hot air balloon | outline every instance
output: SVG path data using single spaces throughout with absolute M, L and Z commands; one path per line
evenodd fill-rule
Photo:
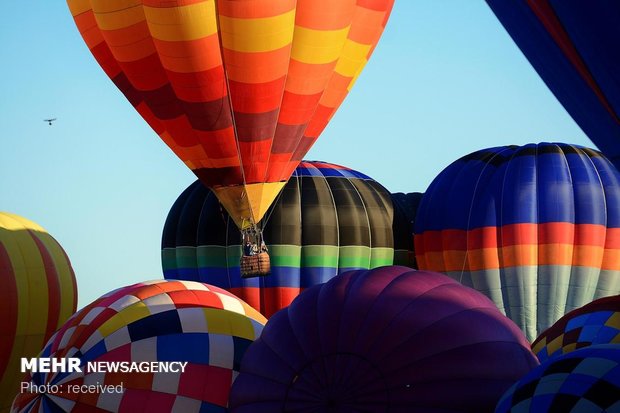
M 584 347 L 601 344 L 620 344 L 620 296 L 616 295 L 599 299 L 567 314 L 539 336 L 532 345 L 533 350 L 541 362 Z
M 389 192 L 378 183 L 362 173 L 337 165 L 321 162 L 302 162 L 265 218 L 264 237 L 271 255 L 271 276 L 258 279 L 244 279 L 240 277 L 239 259 L 242 240 L 233 222 L 212 192 L 197 181 L 182 193 L 171 209 L 164 228 L 162 240 L 162 259 L 164 275 L 167 279 L 181 279 L 207 282 L 231 291 L 267 316 L 288 305 L 303 289 L 328 280 L 339 273 L 352 269 L 365 269 L 392 264 L 393 254 L 392 218 L 393 210 Z
M 20 361 L 22 357 L 30 358 L 36 356 L 53 333 L 75 312 L 77 303 L 77 290 L 75 276 L 68 257 L 56 240 L 37 224 L 22 217 L 4 212 L 0 212 L 0 314 L 2 318 L 0 325 L 0 412 L 7 412 L 15 395 L 19 392 L 19 385 L 21 377 Z
M 394 265 L 401 265 L 413 268 L 418 268 L 415 259 L 414 242 L 413 238 L 415 217 L 423 194 L 418 192 L 412 193 L 395 193 L 391 194 L 392 202 L 394 206 L 394 222 L 393 226 L 394 240 Z
M 480 150 L 455 161 L 436 177 L 422 199 L 416 218 L 415 245 L 417 261 L 420 269 L 442 272 L 488 295 L 502 311 L 526 332 L 531 341 L 566 313 L 598 298 L 620 293 L 620 172 L 598 151 L 567 144 L 540 143 L 521 146 L 509 146 Z
M 80 359 L 81 372 L 33 373 L 28 379 L 33 389 L 50 389 L 44 392 L 28 390 L 17 396 L 13 404 L 12 412 L 100 412 L 107 411 L 135 413 L 140 412 L 226 412 L 230 387 L 239 369 L 240 361 L 250 343 L 259 336 L 266 321 L 257 311 L 231 294 L 219 288 L 196 282 L 159 280 L 140 283 L 118 289 L 99 298 L 76 314 L 51 338 L 41 353 L 41 357 L 60 358 L 76 358 Z M 124 363 L 131 367 L 133 363 L 156 362 L 188 362 L 181 372 L 177 367 L 139 372 L 116 370 L 106 367 L 110 371 L 91 370 L 88 362 Z M 109 390 L 92 393 L 72 391 L 75 386 L 98 385 L 112 386 Z
M 513 39 L 547 85 L 564 107 L 589 137 L 616 166 L 620 168 L 620 64 L 616 51 L 620 45 L 620 30 L 617 23 L 620 16 L 620 3 L 611 1 L 589 2 L 574 0 L 486 0 L 489 5 Z
M 395 0 L 358 1 L 354 0 L 208 0 L 184 1 L 123 0 L 111 2 L 100 0 L 67 0 L 77 26 L 91 52 L 106 73 L 148 123 L 188 167 L 214 192 L 239 228 L 248 229 L 247 237 L 260 230 L 257 225 L 298 164 L 326 126 L 357 79 L 379 40 Z
M 405 413 L 454 412 L 492 412 L 501 395 L 519 378 L 538 365 L 523 334 L 514 323 L 502 315 L 487 297 L 441 274 L 413 270 L 405 267 L 392 266 L 368 270 L 359 270 L 348 272 L 305 291 L 288 307 L 275 314 L 268 322 L 260 338 L 250 346 L 242 362 L 240 373 L 231 390 L 230 407 L 232 413 L 323 412 L 384 412 Z
M 614 345 L 599 345 L 581 349 L 550 360 L 542 364 L 516 383 L 501 399 L 495 413 L 615 413 L 620 411 L 620 346 Z

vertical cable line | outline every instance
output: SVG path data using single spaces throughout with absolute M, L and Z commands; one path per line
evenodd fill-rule
M 368 268 L 371 269 L 373 247 L 372 230 L 371 226 L 369 213 L 364 198 L 355 185 L 351 180 L 351 178 L 342 176 L 346 179 L 353 188 L 358 196 L 364 209 L 367 227 L 369 240 Z M 364 181 L 366 180 L 361 180 Z
M 540 205 L 540 199 L 541 185 L 539 161 L 540 161 L 539 154 L 540 144 L 535 145 L 536 150 L 535 159 L 536 169 L 536 185 L 535 189 L 536 207 L 536 263 L 534 292 L 536 299 L 536 305 L 538 302 L 538 281 L 541 258 L 540 238 L 541 236 L 541 224 L 540 220 L 541 216 Z M 534 329 L 534 336 L 537 336 L 538 312 L 538 306 L 534 315 L 534 320 L 525 319 L 526 325 L 523 326 L 528 340 L 533 340 L 534 338 L 530 338 L 528 330 L 533 327 Z M 559 146 L 555 145 L 559 149 L 570 176 L 570 170 L 563 152 Z M 524 288 L 521 292 L 525 298 L 528 295 Z M 526 313 L 524 304 L 521 309 L 522 313 Z M 533 326 L 529 324 L 532 322 Z
M 502 303 L 505 315 L 510 318 L 513 319 L 510 308 L 509 293 L 504 289 L 506 282 L 506 268 L 503 264 L 504 260 L 504 211 L 505 213 L 504 203 L 506 188 L 506 183 L 508 174 L 508 170 L 511 166 L 512 162 L 519 152 L 525 148 L 524 146 L 520 147 L 510 147 L 506 150 L 512 150 L 510 157 L 506 162 L 506 167 L 503 173 L 500 197 L 499 210 L 499 219 L 496 224 L 498 263 L 498 269 L 500 285 L 500 290 L 502 298 Z M 536 164 L 535 195 L 537 198 L 538 184 L 538 161 L 537 157 L 538 149 L 537 144 L 535 148 L 534 161 Z M 538 217 L 538 208 L 536 212 L 536 217 Z M 538 199 L 535 200 L 538 204 Z M 503 277 L 504 282 L 501 281 Z
M 224 72 L 224 77 L 230 113 L 237 152 L 238 159 L 243 181 L 243 190 L 240 199 L 247 195 L 246 190 L 247 183 L 244 168 L 242 156 L 241 156 L 239 140 L 236 124 L 234 111 L 230 89 L 228 74 L 223 51 L 224 48 L 221 33 L 222 35 L 220 20 L 220 16 L 218 8 L 218 0 L 212 0 L 214 4 L 216 25 L 218 36 L 219 50 L 222 63 L 222 67 Z M 253 217 L 254 213 L 252 207 L 251 202 L 247 201 L 251 216 L 249 220 L 254 227 L 255 223 Z
M 493 159 L 502 155 L 502 153 L 515 148 L 510 147 L 506 147 L 495 153 L 492 154 L 489 159 L 484 161 L 486 163 L 478 173 L 478 177 L 473 191 L 468 213 L 467 225 L 465 231 L 465 240 L 466 244 L 464 257 L 458 281 L 462 283 L 470 252 L 469 233 L 472 228 L 472 216 L 476 203 L 477 196 L 480 195 L 479 189 L 484 171 L 492 165 Z M 496 231 L 496 243 L 498 255 L 498 262 L 501 258 L 500 249 L 501 245 L 500 241 L 502 237 L 500 236 L 502 229 L 502 217 L 500 216 L 499 222 L 500 226 Z M 500 214 L 502 212 L 503 193 L 506 174 L 504 174 L 501 188 L 502 192 L 500 198 Z M 467 271 L 473 288 L 475 289 L 473 273 L 471 266 Z M 442 254 L 444 257 L 444 269 L 446 261 L 446 251 L 443 249 Z M 501 275 L 502 269 L 500 264 L 498 271 L 501 284 Z M 506 313 L 504 299 L 502 292 L 502 304 L 504 308 L 504 313 Z M 506 163 L 506 170 L 507 168 L 512 156 Z M 486 274 L 486 268 L 478 271 L 484 271 Z M 467 167 L 465 164 L 461 170 Z M 480 190 L 483 191 L 482 187 Z
M 270 169 L 270 160 L 278 126 L 280 124 L 279 120 L 285 93 L 286 93 L 286 86 L 288 79 L 288 75 L 290 67 L 291 58 L 292 50 L 294 46 L 295 36 L 295 32 L 297 12 L 297 0 L 296 0 L 294 8 L 295 16 L 293 23 L 294 25 L 289 54 L 288 63 L 288 67 L 287 71 L 285 75 L 285 80 L 278 108 L 278 115 L 276 119 L 276 123 L 270 145 L 267 161 L 263 178 L 263 182 L 267 181 L 267 176 Z
M 170 78 L 169 70 L 163 65 L 160 55 L 160 51 L 157 46 L 157 43 L 152 39 L 155 39 L 151 31 L 151 26 L 146 14 L 144 5 L 141 0 L 138 4 L 122 9 L 114 10 L 116 11 L 129 9 L 138 6 L 144 17 L 144 22 L 147 24 L 148 36 L 143 39 L 149 39 L 155 51 L 155 55 L 162 71 L 172 92 L 176 98 L 173 102 L 175 107 L 177 107 L 182 117 L 184 116 L 189 119 L 183 107 L 179 104 L 179 100 L 186 102 L 178 96 L 177 91 L 176 91 Z M 144 92 L 136 87 L 118 61 L 116 63 L 121 71 L 133 88 L 139 92 L 142 102 L 144 102 L 149 110 L 152 111 L 150 107 L 146 102 L 144 95 Z M 158 123 L 162 126 L 166 133 L 169 133 L 177 148 L 181 147 L 175 138 L 170 134 L 167 126 L 164 121 L 157 116 L 154 116 Z M 200 140 L 193 127 L 191 129 L 191 134 L 194 138 L 195 142 L 200 145 Z M 97 23 L 96 26 L 103 36 L 103 32 Z M 203 159 L 211 164 L 210 159 L 207 157 Z M 104 38 L 104 43 L 109 47 L 107 40 Z M 179 8 L 183 6 L 168 7 L 167 8 Z M 185 163 L 184 159 L 181 160 Z M 174 153 L 174 148 L 172 148 L 172 149 Z M 137 106 L 135 108 L 137 111 Z M 115 61 L 116 57 L 114 57 Z M 92 10 L 92 3 L 91 8 Z
M 458 282 L 462 283 L 463 277 L 469 256 L 470 249 L 469 240 L 469 232 L 472 228 L 472 214 L 476 205 L 476 197 L 480 194 L 478 192 L 482 177 L 486 168 L 488 168 L 492 163 L 493 159 L 501 155 L 505 151 L 510 149 L 505 148 L 499 152 L 493 153 L 489 159 L 484 161 L 484 165 L 478 173 L 476 184 L 472 193 L 472 196 L 468 212 L 468 216 L 467 225 L 465 231 L 465 237 L 466 244 L 465 253 Z M 472 271 L 470 267 L 468 271 L 473 284 Z M 461 169 L 461 173 L 467 166 L 467 161 Z M 446 250 L 443 251 L 444 259 L 444 263 L 447 261 L 445 256 Z M 499 242 L 497 242 L 498 248 L 499 246 Z
M 603 252 L 601 259 L 601 263 L 598 276 L 598 280 L 600 283 L 600 278 L 604 270 L 603 265 L 607 251 L 606 245 L 608 236 L 609 224 L 609 209 L 607 203 L 607 195 L 603 181 L 599 170 L 593 160 L 593 157 L 588 154 L 579 147 L 579 152 L 584 154 L 591 165 L 598 179 L 603 198 L 603 205 L 605 209 L 605 224 L 604 222 L 605 232 L 604 230 L 605 237 L 602 244 Z M 594 300 L 609 295 L 614 293 L 609 290 L 604 293 L 600 295 L 596 292 L 599 290 L 598 281 L 596 288 L 594 291 Z
M 559 156 L 561 156 L 563 165 L 566 169 L 571 186 L 571 193 L 572 197 L 571 201 L 573 205 L 572 211 L 573 233 L 571 263 L 571 277 L 572 275 L 572 264 L 576 255 L 577 249 L 577 210 L 577 199 L 575 191 L 575 187 L 573 184 L 572 172 L 565 152 L 561 144 L 554 144 L 559 150 Z M 538 305 L 539 304 L 538 289 L 538 281 L 537 279 L 536 298 L 537 307 L 536 318 L 536 323 L 535 325 L 538 333 L 538 320 L 541 309 Z M 568 297 L 560 297 L 560 300 L 564 300 L 564 306 L 562 309 L 560 317 L 566 312 L 566 306 Z M 547 303 L 551 308 L 547 311 L 553 311 L 558 305 L 557 301 L 554 303 Z M 583 153 L 577 148 L 571 145 L 567 145 L 574 149 L 580 158 Z M 538 233 L 538 242 L 540 246 L 540 224 L 539 222 Z M 540 264 L 540 248 L 539 251 L 538 261 Z M 545 329 L 551 326 L 544 326 Z M 555 313 L 553 318 L 555 319 Z
M 348 31 L 347 36 L 342 46 L 339 56 L 336 60 L 334 64 L 334 68 L 328 80 L 327 80 L 315 107 L 313 113 L 309 118 L 308 121 L 303 128 L 303 132 L 299 136 L 297 143 L 294 150 L 290 154 L 289 162 L 293 159 L 293 155 L 299 148 L 300 143 L 304 136 L 307 128 L 314 118 L 318 109 L 320 102 L 326 91 L 335 72 L 338 63 L 342 57 L 342 52 L 346 44 L 347 40 L 349 40 L 349 33 L 351 29 L 356 11 L 357 11 L 357 3 L 351 15 L 350 23 L 348 26 Z
M 229 285 L 231 289 L 233 288 L 230 271 L 229 260 L 229 224 L 231 219 L 229 215 L 226 213 L 225 226 L 225 241 L 224 246 L 225 254 L 225 267 Z M 243 245 L 240 245 L 241 250 L 243 247 Z
M 334 215 L 336 223 L 336 233 L 337 237 L 336 241 L 337 245 L 337 261 L 336 274 L 340 273 L 339 272 L 340 264 L 340 251 L 341 247 L 340 238 L 340 229 L 338 211 L 333 192 L 328 180 L 326 176 L 321 172 L 320 175 L 324 180 L 328 190 L 331 199 L 334 212 Z

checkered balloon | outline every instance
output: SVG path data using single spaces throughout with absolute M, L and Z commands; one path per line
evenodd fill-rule
M 33 388 L 47 387 L 48 391 L 27 391 L 18 395 L 13 403 L 12 412 L 54 412 L 58 411 L 79 412 L 227 412 L 229 390 L 237 375 L 241 358 L 247 348 L 260 334 L 266 319 L 249 305 L 222 289 L 198 282 L 157 280 L 124 287 L 103 296 L 77 313 L 49 340 L 40 357 L 63 358 L 79 358 L 82 372 L 33 373 L 28 378 Z M 88 362 L 110 362 L 187 362 L 183 372 L 116 372 L 88 371 Z M 110 386 L 107 391 L 83 392 L 69 390 L 83 385 Z
M 498 404 L 495 413 L 620 413 L 620 345 L 610 345 L 598 345 L 580 349 L 549 360 L 530 372 L 506 392 Z
M 539 336 L 532 345 L 532 349 L 541 362 L 578 349 L 592 345 L 613 343 L 620 345 L 620 296 L 612 296 L 596 300 L 567 314 Z

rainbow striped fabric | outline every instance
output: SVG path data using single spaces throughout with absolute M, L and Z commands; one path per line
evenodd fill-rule
M 257 223 L 304 155 L 319 136 L 356 81 L 378 42 L 395 0 L 174 0 L 165 2 L 152 0 L 67 0 L 77 26 L 89 49 L 103 69 L 136 109 L 174 152 L 208 187 L 219 188 L 218 195 L 235 220 L 249 208 Z
M 541 143 L 515 147 L 501 147 L 482 150 L 459 159 L 442 171 L 429 187 L 420 204 L 415 225 L 415 249 L 419 268 L 442 272 L 487 294 L 505 314 L 518 324 L 532 340 L 566 313 L 598 298 L 620 293 L 620 172 L 598 151 L 566 144 Z

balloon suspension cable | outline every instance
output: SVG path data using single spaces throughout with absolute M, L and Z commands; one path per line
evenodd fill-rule
M 262 231 L 267 225 L 275 209 L 275 206 L 279 201 L 282 196 L 283 191 L 284 193 L 284 187 L 278 194 L 275 199 L 272 203 L 268 211 L 265 215 L 261 220 L 260 223 L 260 228 L 262 234 Z
M 261 230 L 266 227 L 269 221 L 275 210 L 275 206 L 281 198 L 286 187 L 286 185 L 278 194 L 268 211 L 264 218 L 260 221 L 261 225 Z M 296 168 L 292 175 L 287 182 L 288 183 L 293 177 L 296 179 L 297 189 L 301 201 L 302 180 L 298 173 Z M 300 221 L 301 219 L 301 208 L 300 210 Z
M 261 226 L 252 223 L 250 227 L 246 227 L 241 230 L 242 242 L 244 249 L 244 255 L 252 255 L 263 252 L 268 252 L 267 247 L 264 241 L 263 230 Z M 252 249 L 246 250 L 248 246 Z
M 225 82 L 229 111 L 231 118 L 232 125 L 235 141 L 238 160 L 243 183 L 243 190 L 241 193 L 240 200 L 241 202 L 246 195 L 246 189 L 247 183 L 240 147 L 239 140 L 231 94 L 231 90 L 226 66 L 225 62 L 224 49 L 222 38 L 219 34 L 221 31 L 218 6 L 218 1 L 214 2 L 219 46 L 220 57 L 222 62 L 222 67 L 224 71 L 224 82 Z M 254 214 L 251 202 L 247 201 L 250 214 L 251 226 L 256 226 L 253 220 Z

